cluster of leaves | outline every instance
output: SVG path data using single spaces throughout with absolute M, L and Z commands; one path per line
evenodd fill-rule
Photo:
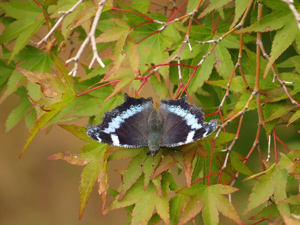
M 262 173 L 254 174 L 244 163 L 249 159 L 238 153 L 240 149 L 233 147 L 226 168 L 222 168 L 225 158 L 223 150 L 239 136 L 240 128 L 234 133 L 226 132 L 225 127 L 216 139 L 208 138 L 182 147 L 181 151 L 162 150 L 153 158 L 145 159 L 148 149 L 122 149 L 95 142 L 87 137 L 85 128 L 74 125 L 60 125 L 64 122 L 88 116 L 93 124 L 100 123 L 105 112 L 122 103 L 124 98 L 122 91 L 126 90 L 133 95 L 139 93 L 145 83 L 151 83 L 155 90 L 150 96 L 157 95 L 161 100 L 177 96 L 181 89 L 199 103 L 207 114 L 220 110 L 213 117 L 221 116 L 220 122 L 224 124 L 226 119 L 234 118 L 248 104 L 247 110 L 262 113 L 264 127 L 268 137 L 280 123 L 299 127 L 300 74 L 300 35 L 295 18 L 286 3 L 279 0 L 261 0 L 264 5 L 261 21 L 257 21 L 258 4 L 253 0 L 237 1 L 231 7 L 228 0 L 212 0 L 192 17 L 184 16 L 197 8 L 201 1 L 197 0 L 184 1 L 166 13 L 161 12 L 149 13 L 150 1 L 132 0 L 131 6 L 107 0 L 96 31 L 97 51 L 111 51 L 103 60 L 106 66 L 89 69 L 85 61 L 81 62 L 86 76 L 71 78 L 60 56 L 69 40 L 82 41 L 88 34 L 98 5 L 91 1 L 83 1 L 73 12 L 68 15 L 42 49 L 29 44 L 42 25 L 53 26 L 60 15 L 58 11 L 66 11 L 76 4 L 76 0 L 41 1 L 23 1 L 0 2 L 1 23 L 6 27 L 0 38 L 3 53 L 0 60 L 0 80 L 1 102 L 14 93 L 20 96 L 20 105 L 11 112 L 6 122 L 6 130 L 10 130 L 24 118 L 30 133 L 23 149 L 22 154 L 40 129 L 45 129 L 57 124 L 88 143 L 78 154 L 65 152 L 52 155 L 49 160 L 63 160 L 75 165 L 84 165 L 80 187 L 80 218 L 83 213 L 93 187 L 96 183 L 103 202 L 102 214 L 106 214 L 111 210 L 125 207 L 131 224 L 156 223 L 161 220 L 167 224 L 184 224 L 193 219 L 201 212 L 204 224 L 219 224 L 219 213 L 238 224 L 243 224 L 239 214 L 227 196 L 238 191 L 233 185 L 239 173 L 256 180 L 243 215 L 267 202 L 269 206 L 261 208 L 250 220 L 283 221 L 287 224 L 297 224 L 293 216 L 300 213 L 298 195 L 287 191 L 287 184 L 297 179 L 300 167 L 299 160 L 300 150 L 291 151 L 287 154 L 281 153 L 273 165 L 262 160 L 264 166 Z M 122 181 L 117 191 L 110 188 L 107 168 L 110 161 L 131 159 L 126 169 L 119 171 Z M 259 56 L 256 50 L 256 32 L 263 32 L 262 41 L 269 56 L 269 60 Z M 185 176 L 186 186 L 180 187 L 176 182 L 175 169 Z M 232 32 L 232 28 L 248 12 L 243 29 Z M 240 62 L 241 71 L 232 76 L 241 48 L 243 53 Z M 283 82 L 273 82 L 272 66 Z M 258 86 L 259 104 L 252 99 L 253 91 Z M 216 40 L 227 33 L 219 42 L 210 42 L 200 45 L 196 41 Z M 108 193 L 115 198 L 107 208 L 105 204 Z M 90 92 L 84 92 L 94 86 L 99 82 L 105 84 Z M 261 63 L 259 81 L 256 75 L 257 62 Z M 172 22 L 162 29 L 162 24 L 153 21 Z M 295 1 L 296 9 L 300 8 L 299 2 Z M 13 41 L 12 50 L 7 46 Z M 180 64 L 174 59 L 180 57 Z M 183 18 L 173 22 L 174 18 Z M 192 50 L 185 43 L 190 43 Z M 278 151 L 275 144 L 276 158 Z M 199 67 L 201 59 L 205 59 Z

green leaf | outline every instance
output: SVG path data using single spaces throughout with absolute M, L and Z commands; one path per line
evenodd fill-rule
M 18 90 L 18 94 L 19 94 L 21 98 L 20 103 L 10 114 L 7 119 L 6 122 L 5 127 L 6 125 L 6 132 L 7 132 L 13 128 L 26 114 L 27 112 L 31 107 L 31 103 L 28 98 L 25 88 L 23 90 L 23 88 Z
M 86 132 L 86 128 L 84 127 L 79 126 L 77 125 L 73 125 L 59 124 L 60 127 L 70 132 L 75 136 L 79 138 L 84 141 L 91 142 L 92 142 L 92 139 L 87 136 Z
M 116 196 L 114 201 L 111 204 L 106 210 L 104 210 L 103 214 L 107 214 L 109 211 L 120 208 L 129 206 L 134 204 L 146 195 L 144 190 L 143 187 L 143 179 L 142 175 L 126 193 L 124 197 L 120 200 L 118 200 L 120 196 Z M 152 188 L 154 188 L 152 184 L 151 183 Z
M 268 206 L 264 208 L 263 209 L 263 210 L 256 215 L 249 218 L 251 220 L 259 220 L 267 218 L 272 218 L 276 217 L 280 215 L 278 210 L 275 204 L 273 204 Z
M 234 67 L 233 62 L 231 58 L 231 56 L 228 50 L 224 47 L 222 43 L 219 43 L 216 47 L 216 62 L 215 66 L 219 74 L 225 79 L 230 77 L 233 71 Z
M 170 214 L 171 216 L 170 221 L 170 225 L 177 225 L 179 221 L 182 210 L 183 212 L 184 207 L 188 201 L 190 199 L 186 196 L 181 194 L 177 194 L 176 196 L 171 199 L 169 205 L 170 203 Z
M 33 127 L 27 140 L 26 141 L 25 145 L 22 150 L 19 157 L 23 156 L 22 155 L 29 145 L 39 130 L 52 118 L 63 108 L 69 104 L 74 98 L 75 96 L 69 93 L 66 93 L 63 97 L 63 101 L 56 103 L 48 108 L 49 112 L 47 112 L 40 116 L 36 121 L 34 127 Z
M 281 215 L 291 216 L 290 215 L 290 211 L 288 203 L 282 201 L 287 198 L 286 187 L 287 187 L 288 175 L 286 170 L 282 170 L 278 168 L 277 167 L 276 173 L 274 173 L 273 177 L 275 185 L 274 197 L 275 201 L 276 204 Z
M 7 14 L 16 19 L 33 18 L 31 17 L 36 18 L 41 13 L 41 9 L 39 7 L 35 2 L 31 1 L 14 1 L 10 2 L 2 2 L 1 1 L 0 6 Z
M 81 176 L 81 180 L 79 188 L 80 198 L 80 203 L 79 218 L 81 218 L 85 209 L 88 200 L 93 187 L 98 177 L 102 173 L 107 173 L 107 170 L 105 161 L 107 160 L 108 154 L 105 154 L 105 145 L 97 145 L 99 146 L 92 151 L 91 150 L 89 158 L 90 157 L 94 158 L 93 159 L 83 170 Z M 107 184 L 98 184 L 108 187 Z
M 248 5 L 250 0 L 244 0 L 242 1 L 235 1 L 235 6 L 236 4 L 235 11 L 235 16 L 230 28 L 232 28 L 236 25 L 238 21 L 245 11 Z
M 292 116 L 289 120 L 288 124 L 287 125 L 287 126 L 294 122 L 300 118 L 300 110 L 297 110 Z
M 160 175 L 155 178 L 152 181 L 157 190 L 155 206 L 157 213 L 161 218 L 164 222 L 166 224 L 170 224 L 170 223 L 169 203 L 167 194 L 169 191 L 169 184 L 168 179 L 165 179 L 164 176 L 162 176 Z
M 199 1 L 197 0 L 189 0 L 187 6 L 186 13 L 191 13 L 196 7 Z
M 246 214 L 253 209 L 264 203 L 273 195 L 278 208 L 281 213 L 285 215 L 289 215 L 289 209 L 286 203 L 279 202 L 286 198 L 287 171 L 279 169 L 280 168 L 276 166 L 271 166 L 266 172 L 263 176 L 261 176 L 259 180 L 255 185 L 250 196 L 248 205 L 243 214 Z
M 9 61 L 10 61 L 14 58 L 17 53 L 19 53 L 22 48 L 27 44 L 30 39 L 37 31 L 42 25 L 44 21 L 44 19 L 42 18 L 40 18 L 36 20 L 29 19 L 25 21 L 27 21 L 25 26 L 23 26 L 21 30 L 23 32 L 20 32 L 16 40 L 12 53 L 11 53 Z
M 28 70 L 40 72 L 48 73 L 53 70 L 54 62 L 53 57 L 48 53 L 40 50 L 32 46 L 28 45 L 26 45 L 20 52 L 20 53 L 15 56 L 14 61 L 25 61 L 22 65 L 21 67 Z
M 122 200 L 126 193 L 132 186 L 137 180 L 141 175 L 142 173 L 141 165 L 142 161 L 142 154 L 140 154 L 138 155 L 132 159 L 127 168 L 125 172 L 123 180 L 123 184 L 121 190 L 119 194 L 118 201 Z
M 32 21 L 32 19 L 31 17 L 28 19 L 17 20 L 9 24 L 0 37 L 0 44 L 2 44 L 8 42 L 9 42 L 15 39 L 21 34 L 25 31 L 27 30 L 27 28 Z
M 146 189 L 150 181 L 150 178 L 153 173 L 155 168 L 156 168 L 160 161 L 161 157 L 161 152 L 162 151 L 158 152 L 154 158 L 152 157 L 147 157 L 146 155 L 147 159 L 144 162 L 142 167 L 144 175 L 144 189 Z
M 236 152 L 231 151 L 230 156 L 230 160 L 231 164 L 235 170 L 247 176 L 251 176 L 253 174 L 252 171 L 242 162 L 246 159 L 243 156 Z
M 9 78 L 6 88 L 3 94 L 0 99 L 0 103 L 2 103 L 6 98 L 17 90 L 26 80 L 26 78 L 19 72 L 15 69 L 12 73 L 10 77 Z
M 208 14 L 208 13 L 225 5 L 229 2 L 231 1 L 229 0 L 225 0 L 221 1 L 217 0 L 210 0 L 210 3 L 208 7 L 204 9 L 204 11 L 199 15 L 197 19 L 201 18 Z
M 292 19 L 292 15 L 285 12 L 280 11 L 276 11 L 272 13 L 267 15 L 261 19 L 261 20 L 254 24 L 249 27 L 244 28 L 238 31 L 237 32 L 237 33 L 256 32 L 269 32 L 275 30 L 277 30 L 281 28 Z
M 280 101 L 282 102 L 268 103 L 265 105 L 264 114 L 265 117 L 264 122 L 268 122 L 277 118 L 279 118 L 285 115 L 289 112 L 293 110 L 296 106 L 290 105 L 286 105 L 286 102 L 284 101 Z
M 142 154 L 143 150 L 143 149 L 140 148 L 136 149 L 131 149 L 118 147 L 114 147 L 112 146 L 109 150 L 109 151 L 111 154 L 108 159 L 108 161 L 117 160 L 122 160 L 136 157 L 137 155 Z
M 107 101 L 119 92 L 126 86 L 132 82 L 135 78 L 134 76 L 127 76 L 129 75 L 125 76 L 122 80 L 118 82 L 116 86 L 115 85 L 113 92 L 103 101 L 105 102 Z
M 198 67 L 197 71 L 195 74 L 188 87 L 188 90 L 190 94 L 194 93 L 200 90 L 204 83 L 204 81 L 208 80 L 210 77 L 214 64 L 214 59 L 215 59 L 213 54 L 212 54 L 208 56 L 200 67 Z
M 179 224 L 184 224 L 190 220 L 198 214 L 203 209 L 203 220 L 205 224 L 219 224 L 219 211 L 225 216 L 239 224 L 242 224 L 242 222 L 238 216 L 233 206 L 228 199 L 223 196 L 223 195 L 232 193 L 238 190 L 237 189 L 229 186 L 223 185 L 217 184 L 219 185 L 215 185 L 209 186 L 202 185 L 201 189 L 198 189 L 197 195 L 192 198 L 188 203 L 182 216 L 180 219 Z
M 31 110 L 25 118 L 25 122 L 28 130 L 31 130 L 33 128 L 34 124 L 35 121 L 37 117 L 36 112 L 35 110 Z
M 269 61 L 265 69 L 264 75 L 264 79 L 269 71 L 269 70 L 272 65 L 279 56 L 291 45 L 294 40 L 296 36 L 297 32 L 299 32 L 298 26 L 294 18 L 290 18 L 290 19 L 282 29 L 278 30 L 276 34 L 272 43 L 272 47 Z
M 165 50 L 170 47 L 173 42 L 173 40 L 167 36 L 164 35 L 160 33 L 158 33 L 149 37 L 137 45 L 140 57 L 140 63 L 143 64 L 150 64 L 152 63 L 156 65 L 161 63 L 167 60 L 168 56 L 168 54 Z M 160 73 L 164 75 L 167 71 L 167 65 L 160 70 Z M 149 30 L 149 32 L 154 32 L 150 30 Z
M 12 74 L 15 68 L 15 67 L 12 63 L 8 65 L 4 61 L 0 60 L 0 71 L 1 69 L 0 78 L 0 93 L 6 85 L 7 85 L 8 81 Z M 1 103 L 1 99 L 0 101 Z
M 107 30 L 103 33 L 97 38 L 96 39 L 96 43 L 107 42 L 118 41 L 120 38 L 127 37 L 130 31 L 130 28 L 127 23 L 121 20 L 113 19 L 114 23 L 115 21 L 116 26 L 112 28 Z
M 148 12 L 150 5 L 150 0 L 146 0 L 142 1 L 138 0 L 132 0 L 132 6 L 131 4 L 132 8 L 133 8 L 141 12 L 142 13 L 146 14 Z
M 173 24 L 169 24 L 162 32 L 164 36 L 165 35 L 173 39 L 174 42 L 179 42 L 181 38 L 180 32 L 178 31 L 182 26 L 182 24 L 178 23 L 171 23 Z
M 288 12 L 289 10 L 288 5 L 284 2 L 280 0 L 262 0 L 261 2 L 272 9 L 280 11 L 283 11 Z
M 168 88 L 168 87 L 165 82 L 160 76 L 159 74 L 156 75 L 156 77 L 155 74 L 151 76 L 151 79 L 152 85 L 155 89 L 157 95 L 162 99 L 167 99 L 170 95 Z
M 217 144 L 221 144 L 231 141 L 235 138 L 236 134 L 227 132 L 221 132 L 215 142 Z
M 131 224 L 134 225 L 142 225 L 147 224 L 147 223 L 150 219 L 154 210 L 157 197 L 158 197 L 154 186 L 153 185 L 149 185 L 144 196 L 137 202 L 132 213 L 132 219 Z

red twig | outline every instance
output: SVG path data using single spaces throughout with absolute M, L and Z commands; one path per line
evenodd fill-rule
M 76 94 L 76 97 L 79 97 L 83 95 L 93 91 L 101 88 L 105 86 L 109 85 L 113 83 L 116 83 L 120 81 L 120 79 L 112 81 L 111 81 L 107 83 L 96 87 L 88 90 L 79 94 Z

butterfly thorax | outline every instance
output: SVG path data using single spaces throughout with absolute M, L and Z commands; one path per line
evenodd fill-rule
M 150 150 L 152 156 L 154 156 L 157 152 L 157 151 L 160 147 L 160 142 L 162 134 L 163 128 L 163 123 L 159 114 L 157 110 L 155 109 L 153 109 L 149 117 L 148 122 L 148 132 L 149 136 L 148 141 L 149 150 Z

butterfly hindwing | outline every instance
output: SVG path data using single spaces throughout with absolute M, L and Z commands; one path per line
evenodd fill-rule
M 153 109 L 153 103 L 152 98 L 140 98 L 138 99 L 129 97 L 128 95 L 125 95 L 125 102 L 111 111 L 106 113 L 101 123 L 95 126 L 87 126 L 87 134 L 93 139 L 99 142 L 106 143 L 110 145 L 126 147 L 131 148 L 136 148 L 148 146 L 148 119 L 150 114 Z
M 161 140 L 160 146 L 165 147 L 171 147 L 178 146 L 193 142 L 197 140 L 207 136 L 215 130 L 217 126 L 218 120 L 213 120 L 208 123 L 203 123 L 204 119 L 204 114 L 201 109 L 187 102 L 187 97 L 175 100 L 161 100 L 160 113 L 164 126 L 163 134 Z

